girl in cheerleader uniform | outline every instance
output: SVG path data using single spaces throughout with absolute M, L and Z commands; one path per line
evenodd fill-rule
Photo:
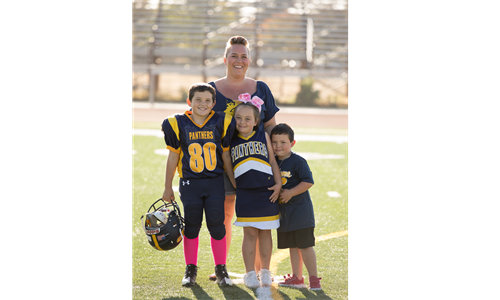
M 250 94 L 246 93 L 239 96 L 241 103 L 235 109 L 234 118 L 236 122 L 237 136 L 232 139 L 230 150 L 232 168 L 225 166 L 232 184 L 236 187 L 236 220 L 234 225 L 243 227 L 244 236 L 242 246 L 242 254 L 246 271 L 244 278 L 245 285 L 252 288 L 263 286 L 271 286 L 272 278 L 269 268 L 272 252 L 272 239 L 271 230 L 279 228 L 279 205 L 277 201 L 282 185 L 281 174 L 275 158 L 269 135 L 264 131 L 258 129 L 260 111 L 260 107 L 264 102 L 257 96 L 251 98 Z M 254 268 L 256 243 L 258 239 L 261 267 L 258 278 Z

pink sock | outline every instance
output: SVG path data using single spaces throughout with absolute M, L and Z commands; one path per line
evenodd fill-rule
M 211 246 L 215 265 L 223 264 L 226 265 L 227 251 L 226 236 L 224 236 L 224 238 L 220 240 L 217 240 L 212 237 L 211 238 Z
M 185 236 L 184 235 L 183 243 L 184 249 L 184 253 L 185 261 L 186 265 L 192 264 L 197 265 L 198 252 L 199 242 L 199 237 L 193 238 L 195 239 L 190 239 Z

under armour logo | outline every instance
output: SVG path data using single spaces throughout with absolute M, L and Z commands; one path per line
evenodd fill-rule
M 190 185 L 189 180 L 185 181 L 182 182 L 183 186 L 187 185 L 185 184 Z

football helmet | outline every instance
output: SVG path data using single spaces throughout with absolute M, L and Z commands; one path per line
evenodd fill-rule
M 167 251 L 175 248 L 183 240 L 184 226 L 184 221 L 178 204 L 174 201 L 169 203 L 160 198 L 152 204 L 145 215 L 141 216 L 141 223 L 150 245 L 154 248 L 161 251 Z

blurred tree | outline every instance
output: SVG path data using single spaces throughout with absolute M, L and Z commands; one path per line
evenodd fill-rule
M 309 76 L 302 79 L 301 78 L 300 86 L 300 90 L 297 95 L 296 98 L 295 104 L 298 106 L 314 106 L 316 105 L 316 101 L 319 97 L 319 95 L 320 91 L 314 91 L 313 89 L 314 79 Z

